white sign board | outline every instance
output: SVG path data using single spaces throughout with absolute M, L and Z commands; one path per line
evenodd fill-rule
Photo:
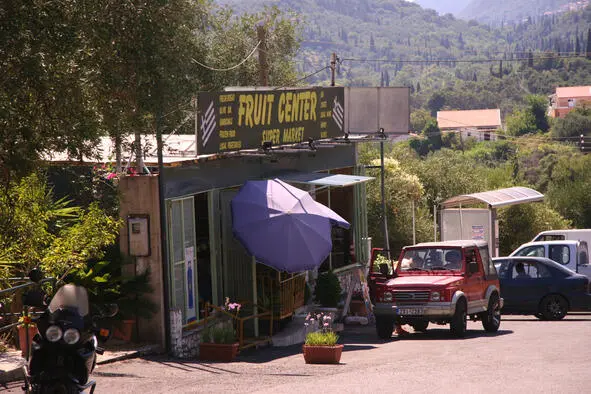
M 352 133 L 376 133 L 383 127 L 385 134 L 407 134 L 410 129 L 410 89 L 406 87 L 377 87 L 365 88 L 345 87 L 345 131 Z
M 458 240 L 483 240 L 489 242 L 489 251 L 492 255 L 492 248 L 494 244 L 491 240 L 490 217 L 490 212 L 488 209 L 466 208 L 460 209 L 445 209 L 441 211 L 441 241 Z

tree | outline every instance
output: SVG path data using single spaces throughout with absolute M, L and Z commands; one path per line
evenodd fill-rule
M 591 134 L 591 108 L 587 107 L 577 107 L 563 118 L 559 118 L 555 120 L 555 123 L 552 129 L 552 134 L 557 137 L 577 137 L 581 135 L 587 135 Z
M 421 109 L 416 111 L 411 112 L 410 118 L 410 122 L 411 130 L 415 132 L 422 132 L 429 121 L 436 121 L 430 114 L 427 110 Z
M 445 96 L 440 92 L 436 92 L 431 95 L 431 96 L 428 101 L 427 105 L 431 112 L 431 116 L 436 116 L 437 112 L 441 110 L 445 104 L 446 100 Z
M 591 60 L 591 28 L 589 28 L 588 31 L 587 37 L 586 56 L 587 59 Z
M 548 119 L 547 114 L 548 101 L 546 97 L 539 95 L 530 95 L 525 98 L 528 104 L 528 109 L 532 114 L 534 118 L 535 126 L 539 131 L 544 132 L 548 132 L 550 127 Z

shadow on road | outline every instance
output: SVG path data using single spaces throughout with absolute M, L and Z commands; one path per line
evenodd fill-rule
M 449 329 L 429 329 L 427 332 L 421 332 L 411 333 L 402 337 L 393 337 L 392 341 L 404 341 L 415 340 L 419 341 L 442 340 L 463 340 L 461 341 L 486 337 L 497 337 L 511 334 L 515 331 L 509 330 L 500 330 L 494 333 L 489 333 L 483 330 L 467 330 L 465 337 L 461 338 L 457 338 L 452 335 Z
M 529 322 L 538 324 L 551 323 L 557 323 L 580 322 L 591 322 L 591 318 L 583 319 L 585 318 L 568 318 L 560 320 L 543 320 L 535 318 L 517 317 L 503 316 L 503 321 Z
M 117 373 L 105 372 L 95 371 L 91 374 L 94 376 L 109 377 L 131 377 L 136 378 L 140 377 L 139 375 L 122 373 Z

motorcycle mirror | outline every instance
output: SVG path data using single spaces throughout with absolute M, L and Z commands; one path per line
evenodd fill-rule
M 118 313 L 119 309 L 117 304 L 109 304 L 107 305 L 106 306 L 106 310 L 104 316 L 107 317 L 113 317 Z
M 43 278 L 43 273 L 39 268 L 35 268 L 30 271 L 28 276 L 31 281 L 36 283 L 40 282 Z

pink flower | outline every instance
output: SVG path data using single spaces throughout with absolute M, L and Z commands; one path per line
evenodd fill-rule
M 108 180 L 112 180 L 110 179 L 116 178 L 117 174 L 115 173 L 109 173 L 106 178 Z
M 329 325 L 329 323 L 324 323 L 323 325 L 324 327 L 328 327 Z

